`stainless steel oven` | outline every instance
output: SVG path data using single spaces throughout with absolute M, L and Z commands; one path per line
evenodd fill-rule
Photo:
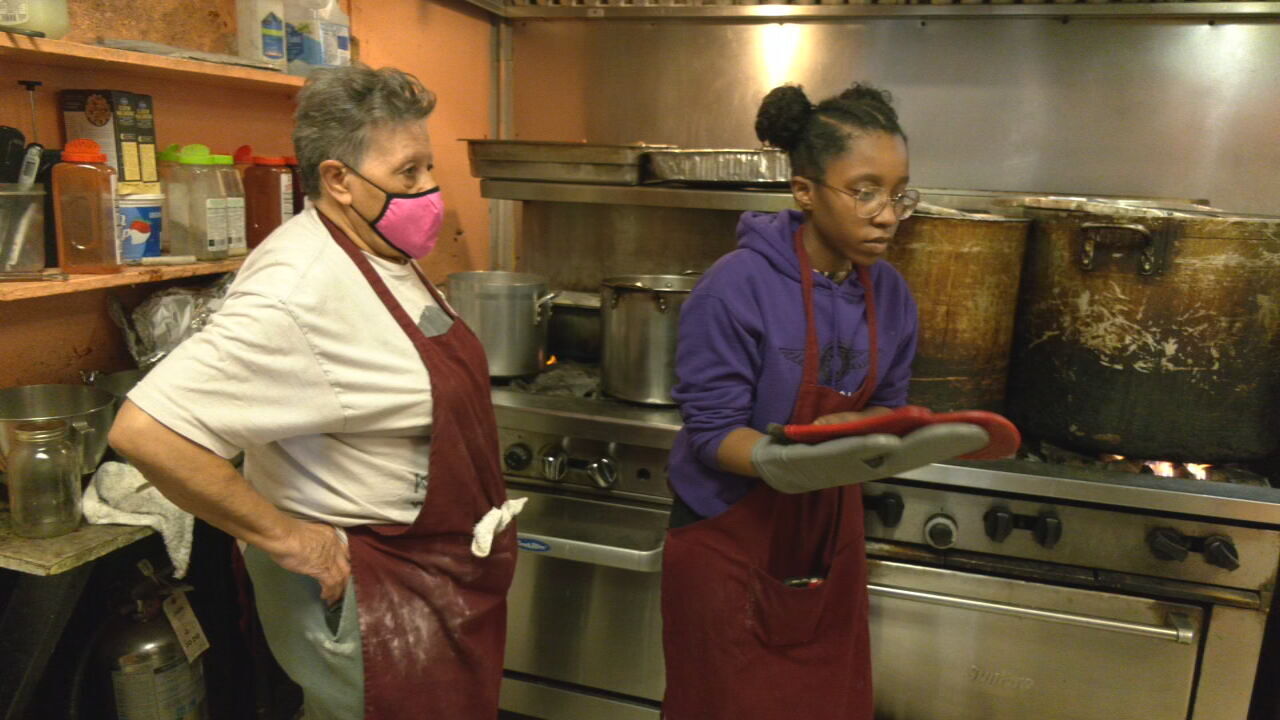
M 1280 490 L 1091 470 L 1058 464 L 1012 462 L 935 465 L 865 486 L 876 715 L 884 720 L 1124 720 L 1245 720 L 1280 557 Z M 512 592 L 502 709 L 549 720 L 658 718 L 663 686 L 659 590 L 661 549 L 670 504 L 664 463 L 680 417 L 671 409 L 650 409 L 597 398 L 560 397 L 504 388 L 493 391 L 511 495 L 531 498 L 519 521 L 521 555 Z

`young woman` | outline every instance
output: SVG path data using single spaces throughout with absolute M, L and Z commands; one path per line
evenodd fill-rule
M 902 438 L 886 435 L 841 438 L 816 445 L 782 445 L 762 433 L 770 423 L 835 423 L 881 413 L 905 404 L 917 333 L 916 305 L 900 274 L 882 259 L 898 226 L 916 207 L 920 194 L 908 188 L 907 141 L 886 92 L 858 84 L 814 107 L 799 87 L 785 85 L 768 93 L 759 110 L 755 128 L 761 140 L 790 153 L 795 211 L 743 214 L 738 228 L 739 246 L 708 271 L 682 309 L 675 395 L 686 422 L 673 447 L 670 475 L 676 498 L 665 552 L 663 586 L 664 642 L 668 683 L 663 715 L 670 720 L 872 719 L 872 700 L 862 502 L 858 483 L 969 452 L 987 444 L 987 433 L 972 425 L 937 425 Z

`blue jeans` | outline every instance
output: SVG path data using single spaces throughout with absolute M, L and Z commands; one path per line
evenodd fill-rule
M 353 577 L 349 579 L 340 607 L 328 610 L 321 598 L 319 583 L 312 578 L 287 571 L 276 564 L 266 553 L 249 545 L 244 551 L 245 564 L 253 584 L 257 609 L 271 653 L 291 679 L 303 688 L 305 720 L 364 720 L 364 687 L 360 629 Z

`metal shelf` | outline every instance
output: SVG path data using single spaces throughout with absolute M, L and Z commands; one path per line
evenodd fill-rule
M 1112 3 L 978 4 L 898 4 L 801 5 L 779 4 L 747 5 L 529 5 L 501 6 L 492 0 L 469 0 L 488 11 L 512 19 L 538 18 L 549 19 L 599 18 L 649 20 L 658 19 L 773 19 L 816 20 L 838 18 L 1017 18 L 1054 18 L 1073 17 L 1226 19 L 1240 21 L 1280 17 L 1280 2 L 1134 2 Z
M 774 212 L 794 207 L 792 196 L 788 190 L 709 189 L 657 186 L 616 186 L 524 181 L 483 180 L 481 184 L 481 196 L 492 199 L 552 202 L 627 205 L 716 210 Z

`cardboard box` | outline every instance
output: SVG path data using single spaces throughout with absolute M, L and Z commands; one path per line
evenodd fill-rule
M 96 141 L 106 155 L 108 164 L 116 171 L 122 192 L 138 192 L 137 185 L 142 182 L 141 165 L 139 157 L 134 94 L 126 92 L 107 90 L 64 90 L 58 93 L 66 141 L 82 138 Z
M 161 192 L 157 169 L 155 123 L 152 99 L 150 95 L 133 93 L 135 121 L 141 177 L 138 194 L 153 194 Z

